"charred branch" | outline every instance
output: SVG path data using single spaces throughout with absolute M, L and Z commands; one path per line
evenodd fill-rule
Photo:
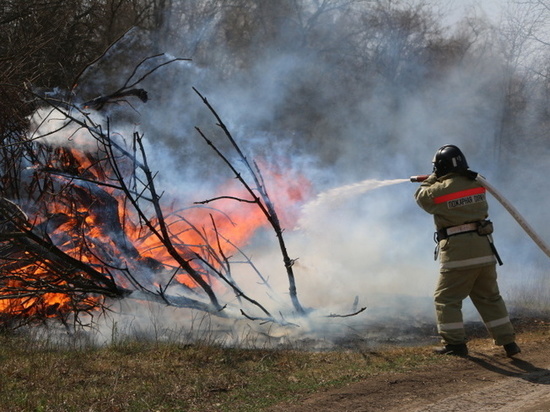
M 113 103 L 121 100 L 125 100 L 126 98 L 131 96 L 136 97 L 144 103 L 148 102 L 148 96 L 147 92 L 143 89 L 139 88 L 133 88 L 135 89 L 130 89 L 118 91 L 104 96 L 100 96 L 86 102 L 81 105 L 85 108 L 90 108 L 96 110 L 101 110 L 105 104 L 109 103 Z
M 153 73 L 165 66 L 178 61 L 190 61 L 190 59 L 178 58 L 171 59 L 155 65 L 149 69 L 145 69 L 145 72 L 138 77 L 138 72 L 150 61 L 164 57 L 164 54 L 160 54 L 148 57 L 142 60 L 135 68 L 123 86 L 119 89 L 111 93 L 97 97 L 82 104 L 83 108 L 89 108 L 97 110 L 101 110 L 105 104 L 124 100 L 129 97 L 136 97 L 144 103 L 148 101 L 149 97 L 147 92 L 144 89 L 135 87 Z
M 159 239 L 170 255 L 192 278 L 204 291 L 208 296 L 212 305 L 217 308 L 221 309 L 215 294 L 210 286 L 195 269 L 191 266 L 190 262 L 181 255 L 171 241 L 171 236 L 168 229 L 160 203 L 160 197 L 156 190 L 153 175 L 147 164 L 146 154 L 140 136 L 137 132 L 134 136 L 135 141 L 142 155 L 141 163 L 143 171 L 146 177 L 146 185 L 151 197 L 151 202 L 154 208 L 157 224 L 154 224 L 145 214 L 139 204 L 138 200 L 131 193 L 117 164 L 112 162 L 113 169 L 122 187 L 127 199 L 131 202 L 137 212 L 144 223 L 155 236 Z M 107 142 L 107 149 L 112 154 L 111 159 L 115 158 L 112 146 Z
M 203 278 L 203 274 L 199 273 L 191 264 L 190 260 L 184 257 L 172 242 L 172 236 L 169 232 L 160 203 L 161 196 L 157 193 L 154 182 L 155 178 L 147 163 L 146 154 L 139 134 L 134 134 L 133 144 L 141 155 L 139 161 L 136 155 L 131 153 L 109 138 L 109 130 L 105 133 L 95 125 L 91 127 L 84 121 L 72 117 L 69 112 L 64 112 L 67 118 L 78 123 L 83 127 L 88 127 L 106 153 L 106 160 L 111 171 L 114 175 L 116 184 L 111 184 L 107 187 L 120 189 L 124 196 L 125 202 L 130 203 L 138 214 L 141 222 L 148 230 L 150 234 L 158 238 L 171 257 L 178 263 L 180 268 L 192 278 L 203 290 L 209 298 L 212 306 L 217 312 L 224 308 L 218 303 L 217 298 L 211 287 Z M 132 165 L 140 170 L 146 176 L 142 182 L 134 172 L 132 175 L 134 180 L 140 183 L 142 187 L 139 192 L 127 184 L 125 179 L 127 171 L 120 168 L 120 159 L 130 159 Z M 71 190 L 78 194 L 80 199 L 84 199 L 86 191 L 81 194 L 78 186 L 90 184 L 94 186 L 93 178 L 83 180 L 79 177 L 74 178 L 82 182 L 77 185 L 71 184 Z M 141 202 L 145 201 L 153 206 L 155 211 L 155 222 L 144 213 Z M 125 276 L 141 289 L 150 294 L 156 293 L 144 287 L 129 274 Z M 192 302 L 184 304 L 187 306 L 196 308 L 202 306 Z M 107 227 L 118 229 L 120 225 L 115 221 Z M 109 196 L 101 202 L 101 195 L 98 204 L 108 203 Z M 195 255 L 187 253 L 194 258 Z M 98 182 L 97 187 L 102 186 Z M 122 231 L 114 230 L 118 233 Z
M 223 131 L 225 135 L 237 153 L 240 160 L 245 166 L 252 177 L 255 189 L 246 181 L 231 162 L 197 126 L 196 130 L 205 141 L 231 170 L 239 181 L 250 195 L 251 199 L 248 201 L 255 203 L 263 213 L 275 232 L 283 258 L 284 264 L 286 270 L 289 283 L 289 294 L 294 307 L 298 314 L 303 315 L 306 313 L 299 300 L 297 293 L 295 278 L 293 267 L 294 260 L 290 258 L 286 246 L 283 235 L 283 231 L 276 211 L 274 205 L 269 197 L 259 169 L 256 164 L 254 169 L 217 113 L 204 96 L 194 88 L 193 89 L 216 118 L 217 124 Z M 256 195 L 256 190 L 260 195 Z
M 352 317 L 357 315 L 361 313 L 367 309 L 367 307 L 363 307 L 359 309 L 359 310 L 352 313 L 346 314 L 332 314 L 326 316 L 329 318 L 341 318 Z
M 284 326 L 288 326 L 299 327 L 299 325 L 298 324 L 286 321 L 284 319 L 280 320 L 277 320 L 271 317 L 254 317 L 249 315 L 241 309 L 241 314 L 246 318 L 252 321 L 257 321 L 261 324 L 271 323 L 275 323 Z
M 5 250 L 1 258 L 5 263 L 2 268 L 5 277 L 16 268 L 14 265 L 21 267 L 30 263 L 47 265 L 49 271 L 53 276 L 57 276 L 65 284 L 59 286 L 60 282 L 56 282 L 55 290 L 48 289 L 47 292 L 67 292 L 66 284 L 87 289 L 94 293 L 101 293 L 107 296 L 122 296 L 126 293 L 117 286 L 113 279 L 72 257 L 55 246 L 46 235 L 38 233 L 24 217 L 26 215 L 20 215 L 21 211 L 14 203 L 4 199 L 0 199 L 0 217 L 4 220 L 10 220 L 19 232 L 15 232 L 13 236 L 7 239 L 7 233 L 2 237 L 9 242 L 10 251 Z M 14 258 L 14 252 L 17 252 L 24 257 Z M 86 277 L 81 276 L 83 273 Z

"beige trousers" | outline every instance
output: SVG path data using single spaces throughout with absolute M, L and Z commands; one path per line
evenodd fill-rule
M 490 265 L 482 267 L 441 272 L 434 296 L 437 320 L 438 331 L 446 344 L 460 344 L 466 342 L 462 312 L 462 301 L 469 296 L 484 322 L 496 345 L 503 345 L 513 342 L 515 338 L 514 330 L 509 318 L 506 306 L 500 294 L 497 282 L 496 265 Z

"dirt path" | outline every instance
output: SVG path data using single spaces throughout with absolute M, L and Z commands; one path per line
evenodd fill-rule
M 523 340 L 520 335 L 518 342 L 522 348 L 522 354 L 514 359 L 506 358 L 500 348 L 495 348 L 486 341 L 475 343 L 470 348 L 470 356 L 466 358 L 446 357 L 443 364 L 439 368 L 421 369 L 406 373 L 381 374 L 364 381 L 342 388 L 312 395 L 305 399 L 298 405 L 280 405 L 270 410 L 299 412 L 314 411 L 366 411 L 449 412 L 453 411 L 470 412 L 486 411 L 527 412 L 550 411 L 550 336 L 544 335 L 536 340 Z

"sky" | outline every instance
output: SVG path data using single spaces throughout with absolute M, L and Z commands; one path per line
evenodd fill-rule
M 507 0 L 435 0 L 435 4 L 441 4 L 441 6 L 450 10 L 448 25 L 460 20 L 464 15 L 475 11 L 477 16 L 486 16 L 494 22 L 497 22 L 507 3 Z

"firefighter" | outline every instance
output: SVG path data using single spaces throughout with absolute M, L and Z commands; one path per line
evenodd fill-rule
M 427 212 L 433 215 L 436 228 L 436 260 L 439 254 L 440 274 L 434 296 L 438 331 L 445 346 L 435 351 L 436 353 L 463 356 L 468 355 L 462 312 L 462 301 L 469 296 L 478 311 L 493 339 L 495 344 L 503 346 L 507 356 L 511 357 L 521 352 L 520 348 L 515 342 L 515 332 L 509 318 L 506 306 L 500 294 L 497 282 L 496 262 L 502 263 L 492 242 L 492 224 L 488 219 L 488 207 L 485 188 L 476 181 L 477 173 L 470 170 L 465 157 L 459 148 L 453 145 L 446 145 L 438 149 L 433 159 L 433 173 L 420 186 L 414 195 L 419 206 Z

